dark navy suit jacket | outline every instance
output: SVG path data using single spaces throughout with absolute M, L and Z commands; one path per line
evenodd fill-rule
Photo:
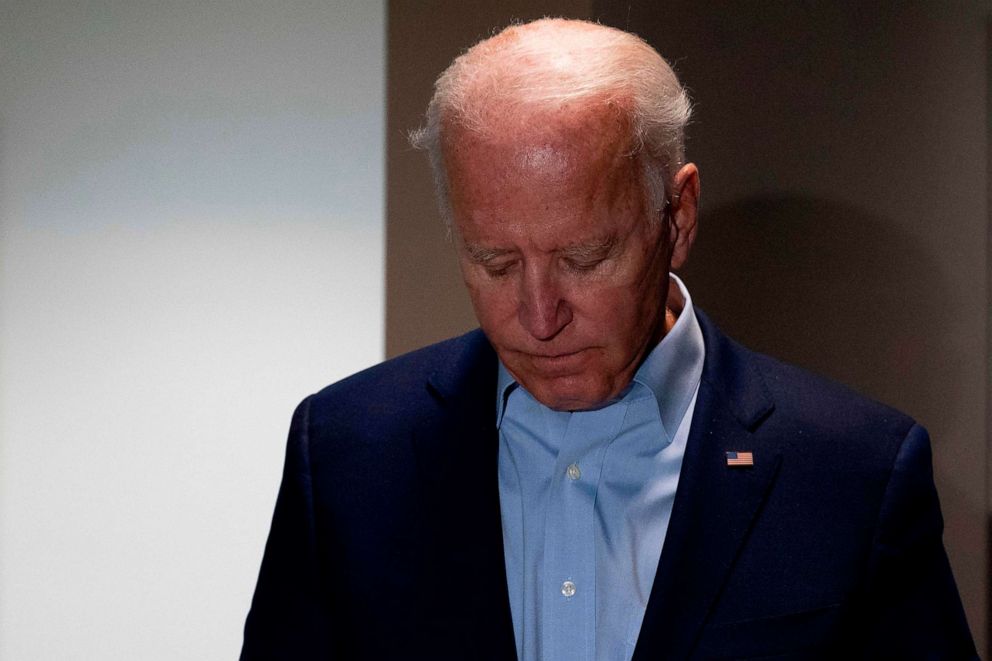
M 705 364 L 669 528 L 635 652 L 634 660 L 700 658 L 975 658 L 975 652 L 941 540 L 942 521 L 932 476 L 927 432 L 904 415 L 801 370 L 744 349 L 721 334 L 698 310 L 705 341 Z M 476 331 L 383 363 L 324 389 L 301 403 L 293 417 L 282 484 L 253 602 L 246 623 L 242 659 L 513 659 L 515 650 L 505 576 L 497 475 L 498 434 L 494 422 L 497 357 L 481 332 Z M 726 451 L 752 451 L 754 467 L 727 467 Z

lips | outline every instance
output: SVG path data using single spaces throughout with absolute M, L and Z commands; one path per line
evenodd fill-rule
M 584 348 L 573 352 L 554 354 L 535 354 L 523 353 L 526 359 L 536 368 L 547 375 L 554 375 L 573 372 L 578 365 L 584 360 Z
M 548 359 L 558 359 L 576 355 L 580 354 L 584 350 L 578 350 L 573 352 L 565 352 L 558 354 L 525 354 L 533 358 Z

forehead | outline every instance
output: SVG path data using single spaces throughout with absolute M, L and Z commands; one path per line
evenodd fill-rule
M 455 126 L 445 133 L 444 154 L 452 206 L 458 227 L 537 214 L 584 216 L 584 210 L 611 205 L 640 187 L 638 163 L 632 155 L 630 133 L 620 114 L 615 112 L 592 112 L 566 108 L 518 118 L 508 117 L 486 131 L 477 131 Z
M 453 122 L 444 125 L 443 154 L 447 168 L 456 178 L 464 169 L 473 170 L 483 167 L 530 176 L 552 175 L 566 167 L 581 163 L 590 169 L 607 170 L 632 153 L 629 119 L 613 105 L 581 103 L 566 103 L 559 107 L 545 108 L 530 108 L 525 105 L 490 108 L 485 126 L 466 127 Z

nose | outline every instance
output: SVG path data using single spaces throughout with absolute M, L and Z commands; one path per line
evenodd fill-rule
M 522 327 L 537 340 L 545 341 L 553 338 L 573 320 L 571 307 L 563 296 L 550 273 L 535 270 L 526 272 L 520 283 L 521 289 L 518 308 L 518 318 Z

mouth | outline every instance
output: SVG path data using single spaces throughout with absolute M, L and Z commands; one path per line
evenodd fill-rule
M 580 350 L 555 354 L 533 354 L 524 352 L 523 354 L 529 362 L 541 371 L 549 375 L 572 372 L 584 358 L 585 348 Z

